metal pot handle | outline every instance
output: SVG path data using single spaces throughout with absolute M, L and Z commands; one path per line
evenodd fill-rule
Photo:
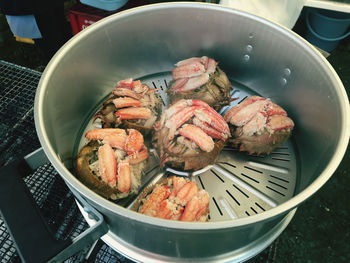
M 89 228 L 72 240 L 59 241 L 55 239 L 53 234 L 46 224 L 40 212 L 39 208 L 25 184 L 22 178 L 31 174 L 34 169 L 43 164 L 48 159 L 41 148 L 20 160 L 17 160 L 0 169 L 0 210 L 2 218 L 5 222 L 22 261 L 28 263 L 33 262 L 61 262 L 93 243 L 106 233 L 108 229 L 102 215 L 93 208 L 81 197 L 75 193 L 75 196 L 88 213 L 90 217 L 96 221 L 96 224 Z

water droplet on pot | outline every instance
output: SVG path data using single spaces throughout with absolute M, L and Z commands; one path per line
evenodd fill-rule
M 286 85 L 287 83 L 287 79 L 283 78 L 282 77 L 281 82 L 282 85 Z
M 291 75 L 291 70 L 289 68 L 285 68 L 284 71 L 285 75 L 287 76 Z
M 249 36 L 250 39 L 254 37 L 254 34 L 252 33 L 250 33 Z
M 243 60 L 244 62 L 248 62 L 250 58 L 250 56 L 246 54 L 246 55 L 243 56 Z
M 247 45 L 246 50 L 249 52 L 251 52 L 253 49 L 252 45 Z

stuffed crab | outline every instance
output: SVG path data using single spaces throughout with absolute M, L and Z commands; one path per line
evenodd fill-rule
M 102 124 L 102 128 L 114 128 L 118 127 L 125 128 L 130 128 L 138 130 L 143 134 L 146 135 L 150 134 L 153 125 L 156 121 L 161 108 L 161 102 L 155 93 L 156 89 L 151 89 L 146 85 L 142 84 L 140 80 L 132 81 L 134 80 L 130 78 L 118 82 L 112 93 L 104 103 L 101 108 L 94 117 L 95 121 L 99 120 Z
M 154 126 L 155 131 L 153 138 L 153 143 L 159 154 L 161 165 L 166 164 L 171 167 L 186 170 L 197 170 L 203 168 L 209 164 L 213 163 L 225 144 L 226 139 L 230 137 L 230 133 L 228 125 L 220 114 L 219 114 L 205 102 L 193 99 L 182 99 L 171 105 L 162 115 L 160 120 Z
M 196 221 L 203 222 L 208 221 L 209 209 L 209 204 L 210 198 L 208 193 L 204 190 L 199 190 L 198 186 L 193 182 L 186 178 L 172 176 L 151 187 L 146 188 L 140 195 L 133 208 L 140 213 L 154 217 L 172 220 L 185 221 L 191 222 Z
M 195 57 L 180 61 L 176 65 L 177 67 L 172 70 L 172 80 L 169 85 L 168 94 L 171 101 L 174 102 L 180 99 L 198 99 L 204 101 L 216 110 L 218 110 L 223 106 L 228 104 L 231 100 L 230 92 L 231 90 L 231 84 L 226 75 L 217 65 L 217 63 L 214 59 L 204 56 L 200 58 Z
M 136 194 L 141 183 L 141 176 L 143 173 L 145 161 L 148 157 L 148 151 L 144 144 L 144 140 L 142 134 L 136 130 L 132 129 L 127 130 L 116 128 L 107 128 L 105 129 L 96 129 L 88 131 L 85 135 L 89 142 L 79 152 L 76 163 L 76 171 L 77 176 L 84 184 L 97 193 L 108 199 L 114 200 L 126 197 L 132 194 Z
M 269 154 L 277 147 L 284 143 L 289 137 L 294 126 L 294 122 L 287 115 L 286 111 L 269 99 L 257 96 L 252 96 L 247 98 L 242 102 L 228 111 L 224 117 L 229 124 L 232 135 L 227 144 L 242 151 L 246 151 L 250 154 Z

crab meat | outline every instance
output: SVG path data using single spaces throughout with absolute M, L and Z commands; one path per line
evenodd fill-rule
M 249 122 L 258 112 L 263 112 L 265 107 L 267 106 L 267 101 L 265 100 L 258 100 L 244 107 L 235 114 L 230 118 L 230 123 L 236 126 L 242 126 Z
M 276 147 L 282 144 L 289 137 L 294 126 L 293 122 L 287 115 L 286 111 L 282 108 L 268 99 L 256 96 L 251 96 L 237 106 L 229 110 L 225 115 L 225 119 L 230 123 L 232 131 L 235 136 L 229 142 L 229 144 L 236 148 L 239 147 L 240 151 L 246 151 L 250 154 L 256 153 L 261 154 L 263 153 L 268 154 Z
M 228 136 L 226 133 L 220 132 L 217 130 L 213 128 L 207 123 L 202 121 L 196 117 L 194 118 L 193 119 L 193 124 L 202 129 L 206 134 L 215 139 L 220 139 L 225 141 L 228 137 Z
M 180 189 L 186 184 L 186 180 L 182 177 L 178 177 L 174 176 L 172 178 L 173 188 L 171 192 L 170 196 L 176 196 Z
M 126 193 L 130 191 L 131 185 L 131 172 L 129 164 L 129 162 L 125 160 L 123 161 L 119 161 L 118 164 L 117 176 L 118 182 L 117 189 L 121 192 Z
M 195 111 L 198 107 L 196 106 L 192 106 L 194 107 L 188 107 L 183 109 L 177 113 L 172 116 L 165 124 L 165 126 L 169 128 L 169 135 L 170 139 L 174 138 L 175 131 L 183 124 L 193 116 Z
M 173 86 L 173 90 L 179 90 L 181 88 L 188 82 L 189 78 L 179 78 L 181 79 L 177 79 L 174 84 Z
M 107 144 L 108 144 L 112 147 L 117 148 L 123 150 L 124 150 L 125 146 L 125 143 L 127 138 L 126 134 L 110 134 L 112 135 L 107 135 L 104 137 L 103 138 L 102 143 Z
M 150 109 L 143 107 L 132 107 L 130 108 L 125 108 L 118 110 L 115 114 L 118 118 L 119 116 L 119 120 L 130 119 L 146 119 L 150 118 L 152 113 Z
M 205 70 L 204 65 L 200 62 L 196 61 L 189 64 L 186 64 L 178 67 L 172 70 L 172 78 L 176 80 L 182 78 L 189 78 L 193 77 L 198 76 L 205 72 Z
M 264 100 L 266 99 L 258 96 L 252 96 L 250 97 L 249 97 L 236 106 L 232 108 L 224 115 L 224 119 L 228 122 L 231 122 L 231 118 L 235 115 L 242 109 L 248 105 L 251 104 L 256 101 L 260 100 Z
M 101 146 L 98 151 L 99 167 L 99 172 L 102 179 L 105 182 L 112 187 L 116 187 L 117 177 L 117 162 L 115 158 L 114 152 L 111 146 L 107 144 L 106 144 L 102 146 Z
M 203 73 L 198 76 L 190 78 L 181 86 L 176 88 L 175 85 L 173 89 L 177 91 L 178 92 L 185 92 L 193 90 L 202 86 L 203 85 L 205 85 L 209 80 L 209 74 L 207 73 Z
M 85 137 L 90 140 L 103 140 L 106 136 L 111 135 L 122 135 L 120 136 L 126 135 L 126 134 L 125 130 L 117 128 L 106 128 L 104 129 L 96 129 L 90 130 L 85 133 Z
M 170 190 L 168 186 L 164 185 L 163 186 L 157 187 L 154 189 L 140 209 L 140 213 L 147 215 L 154 216 L 156 216 L 158 211 L 158 206 L 159 206 L 161 202 L 168 198 L 170 194 Z
M 294 127 L 294 123 L 289 117 L 282 115 L 271 115 L 273 116 L 269 117 L 267 124 L 271 129 L 275 131 L 283 129 L 290 129 Z
M 210 152 L 214 149 L 214 142 L 212 138 L 206 134 L 203 130 L 198 127 L 194 125 L 189 124 L 185 124 L 179 131 L 179 134 L 191 140 L 203 150 L 203 151 Z
M 176 198 L 179 203 L 183 206 L 185 206 L 192 198 L 194 196 L 198 193 L 198 188 L 195 183 L 191 182 L 187 182 L 179 189 L 176 195 Z
M 148 151 L 145 147 L 141 150 L 128 155 L 129 163 L 129 164 L 134 165 L 132 164 L 137 164 L 147 159 L 149 155 L 148 156 Z
M 128 97 L 121 97 L 113 100 L 113 102 L 116 108 L 134 107 L 140 107 L 141 105 L 141 101 L 139 100 Z
M 142 135 L 140 132 L 134 129 L 128 129 L 128 133 L 129 133 L 126 139 L 124 148 L 128 155 L 139 151 L 143 148 L 144 140 L 144 139 Z
M 113 91 L 112 93 L 115 95 L 122 97 L 130 97 L 138 100 L 142 98 L 142 94 L 136 92 L 128 88 L 120 87 L 116 87 Z
M 186 206 L 184 211 L 180 218 L 180 221 L 186 221 L 190 222 L 193 221 L 199 221 L 201 216 L 202 216 L 206 213 L 207 213 L 208 208 L 210 199 L 208 194 L 206 191 L 202 190 L 190 200 Z

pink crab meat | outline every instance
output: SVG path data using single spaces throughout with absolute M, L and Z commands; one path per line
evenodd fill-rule
M 128 129 L 128 132 L 129 134 L 126 139 L 125 144 L 125 151 L 129 154 L 140 151 L 143 147 L 144 141 L 143 135 L 138 131 L 134 129 Z
M 216 62 L 214 59 L 209 58 L 208 63 L 207 69 L 206 73 L 211 74 L 215 72 L 216 70 L 217 63 Z
M 230 131 L 227 123 L 220 114 L 218 114 L 215 110 L 206 108 L 201 108 L 197 110 L 194 113 L 196 117 L 202 121 L 207 123 L 212 127 L 217 130 L 230 136 Z
M 107 144 L 100 146 L 98 152 L 99 168 L 99 172 L 102 179 L 105 182 L 112 187 L 116 187 L 117 177 L 117 163 L 114 152 L 111 146 Z
M 118 82 L 117 83 L 116 87 L 131 87 L 133 80 L 132 78 L 126 78 L 128 79 L 121 80 Z
M 188 82 L 189 78 L 179 78 L 181 79 L 177 79 L 174 84 L 172 88 L 172 90 L 176 91 L 182 87 Z
M 114 104 L 116 108 L 134 107 L 140 107 L 141 105 L 141 101 L 128 97 L 120 97 L 113 100 L 113 104 Z
M 197 106 L 194 106 L 190 107 L 184 108 L 172 116 L 165 124 L 165 126 L 169 128 L 169 137 L 172 139 L 174 136 L 175 132 L 179 127 L 193 116 L 195 111 L 198 107 Z
M 114 114 L 119 117 L 120 120 L 127 119 L 149 119 L 151 115 L 151 110 L 147 108 L 143 107 L 132 107 L 128 108 L 124 108 L 119 110 Z
M 118 169 L 117 174 L 118 182 L 117 189 L 121 192 L 126 193 L 130 191 L 131 185 L 131 172 L 129 164 L 129 162 L 125 160 L 123 161 L 119 161 L 118 165 Z
M 268 118 L 268 122 L 267 123 L 270 128 L 275 131 L 277 130 L 286 129 L 290 129 L 294 127 L 294 122 L 289 117 L 281 115 L 273 115 Z
M 197 76 L 205 72 L 205 70 L 204 65 L 200 62 L 193 62 L 193 63 L 180 66 L 172 70 L 172 78 L 176 80 L 181 78 L 185 78 L 189 77 L 189 78 Z
M 243 134 L 246 135 L 250 136 L 256 133 L 262 132 L 264 129 L 266 124 L 267 118 L 265 115 L 259 112 L 245 125 L 243 127 Z
M 154 216 L 156 216 L 157 212 L 157 209 L 160 203 L 164 200 L 170 195 L 170 191 L 168 186 L 164 185 L 163 186 L 157 187 L 156 187 L 146 200 L 144 204 L 142 206 L 140 210 L 140 213 L 147 215 Z
M 230 122 L 230 119 L 240 111 L 240 110 L 258 100 L 264 100 L 266 99 L 258 96 L 251 96 L 246 99 L 239 104 L 232 108 L 225 114 L 224 119 L 228 122 Z
M 134 165 L 132 164 L 137 164 L 147 159 L 149 155 L 148 156 L 148 152 L 147 148 L 144 148 L 140 150 L 140 151 L 129 154 L 128 153 L 129 164 Z
M 193 124 L 199 127 L 200 128 L 207 134 L 211 137 L 215 139 L 220 139 L 225 141 L 228 137 L 228 135 L 224 133 L 220 132 L 217 130 L 213 128 L 208 124 L 207 123 L 202 121 L 196 117 L 193 120 Z
M 201 62 L 204 66 L 205 70 L 209 69 L 208 68 L 209 58 L 207 56 L 203 56 L 202 58 L 201 56 Z
M 179 130 L 179 134 L 191 140 L 192 141 L 204 151 L 207 152 L 211 152 L 214 148 L 214 142 L 212 138 L 206 134 L 203 130 L 196 126 L 191 124 L 186 124 Z
M 180 218 L 180 221 L 184 221 L 191 222 L 196 220 L 197 222 L 200 218 L 200 217 L 206 213 L 208 209 L 210 199 L 208 193 L 207 193 L 203 190 L 201 190 L 198 194 L 191 199 L 186 206 L 184 211 Z
M 125 130 L 117 128 L 106 128 L 102 129 L 98 129 L 88 130 L 90 131 L 86 132 L 85 137 L 90 140 L 103 140 L 106 136 L 113 135 L 126 135 L 126 134 Z
M 185 205 L 190 201 L 192 197 L 196 195 L 198 192 L 198 188 L 195 183 L 191 182 L 186 182 L 178 191 L 176 197 L 180 203 L 180 204 L 184 206 Z
M 105 144 L 109 144 L 112 147 L 117 148 L 123 150 L 124 150 L 125 146 L 126 138 L 127 138 L 126 134 L 112 134 L 104 137 L 102 142 Z
M 287 114 L 285 110 L 283 108 L 276 104 L 271 102 L 269 102 L 268 105 L 267 110 L 266 112 L 268 116 L 275 115 L 280 115 L 287 116 Z
M 202 59 L 198 57 L 194 57 L 190 58 L 187 59 L 183 60 L 182 60 L 176 63 L 175 66 L 177 66 L 177 67 L 186 65 L 191 64 L 195 62 L 202 62 Z
M 193 90 L 197 88 L 199 88 L 204 85 L 209 81 L 209 76 L 207 73 L 203 73 L 198 76 L 194 77 L 188 79 L 184 85 L 176 90 L 178 92 L 185 92 Z
M 236 126 L 242 126 L 249 122 L 258 112 L 260 112 L 264 111 L 265 105 L 266 107 L 267 101 L 265 100 L 258 100 L 246 106 L 241 109 L 234 115 L 230 118 L 230 123 Z
M 111 92 L 115 95 L 122 97 L 127 96 L 125 97 L 130 97 L 135 99 L 138 100 L 142 98 L 142 94 L 138 93 L 128 88 L 121 87 L 117 87 Z
M 186 184 L 186 180 L 182 177 L 178 177 L 174 176 L 172 178 L 173 184 L 173 188 L 171 192 L 170 196 L 176 196 L 179 190 Z

